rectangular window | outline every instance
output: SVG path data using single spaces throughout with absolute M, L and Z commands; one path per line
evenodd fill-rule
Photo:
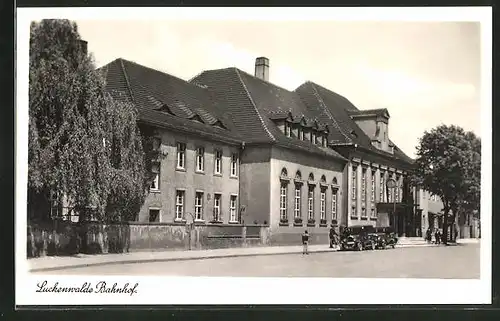
M 287 221 L 287 184 L 285 183 L 281 183 L 280 194 L 280 217 L 281 221 Z
M 326 194 L 325 190 L 322 190 L 320 196 L 320 219 L 322 220 L 326 220 Z
M 186 144 L 184 143 L 177 143 L 177 168 L 181 169 L 185 169 L 185 160 L 186 148 Z
M 230 200 L 230 221 L 233 222 L 237 222 L 237 196 L 235 195 L 231 195 Z
M 332 220 L 337 220 L 337 190 L 332 190 L 332 199 L 331 203 L 332 209 Z
M 371 216 L 372 218 L 376 218 L 376 212 L 375 208 L 371 208 Z
M 203 220 L 203 192 L 196 192 L 195 197 L 195 219 L 198 220 Z
M 362 201 L 365 201 L 366 197 L 366 169 L 363 168 L 362 171 L 362 188 L 361 195 Z
M 201 172 L 205 171 L 204 170 L 204 148 L 202 147 L 200 147 L 196 149 L 196 171 Z
M 352 166 L 352 180 L 351 184 L 352 192 L 352 199 L 355 200 L 356 200 L 357 196 L 356 194 L 357 192 L 357 174 L 356 176 L 357 171 L 357 167 Z
M 238 154 L 234 153 L 231 158 L 231 176 L 235 177 L 238 176 Z
M 159 173 L 155 173 L 153 179 L 151 183 L 150 190 L 153 191 L 158 191 L 159 189 Z
M 314 219 L 314 189 L 311 187 L 310 186 L 308 193 L 308 219 L 310 220 Z
M 357 212 L 356 206 L 354 204 L 351 208 L 351 216 L 352 218 L 356 218 L 358 217 Z
M 294 217 L 296 218 L 300 218 L 301 216 L 301 187 L 297 185 L 296 184 L 295 191 L 294 212 Z
M 400 201 L 400 189 L 401 188 L 397 187 L 395 189 L 395 201 L 398 202 Z M 396 176 L 396 184 L 399 185 L 400 176 Z
M 364 218 L 366 218 L 367 217 L 366 208 L 362 207 L 361 217 Z
M 181 190 L 177 190 L 176 193 L 176 215 L 175 219 L 178 220 L 180 220 L 184 219 L 184 211 L 185 195 L 185 191 Z
M 222 172 L 222 151 L 220 150 L 215 150 L 215 154 L 214 155 L 215 159 L 214 164 L 214 173 L 217 174 L 221 174 Z
M 160 210 L 158 209 L 150 209 L 149 212 L 149 222 L 154 223 L 158 223 L 160 220 Z
M 214 207 L 213 212 L 214 210 L 213 217 L 214 215 L 213 219 L 215 222 L 219 222 L 222 221 L 221 212 L 221 194 L 214 194 Z
M 371 202 L 375 202 L 375 191 L 376 193 L 375 189 L 376 187 L 375 180 L 375 174 L 372 170 L 371 181 Z
M 380 200 L 378 200 L 382 203 L 386 202 L 385 201 L 384 194 L 385 196 L 385 173 L 381 172 L 380 175 Z

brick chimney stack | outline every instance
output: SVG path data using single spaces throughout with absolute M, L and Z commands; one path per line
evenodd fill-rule
M 258 57 L 260 58 L 256 58 L 255 65 L 255 77 L 259 78 L 266 81 L 269 81 L 269 59 L 265 57 Z

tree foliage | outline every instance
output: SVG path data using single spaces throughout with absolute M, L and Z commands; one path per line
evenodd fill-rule
M 479 208 L 480 194 L 481 143 L 480 139 L 473 132 L 467 132 L 457 126 L 452 126 L 441 125 L 424 134 L 421 138 L 417 150 L 415 181 L 431 193 L 440 197 L 444 205 L 444 223 L 445 240 L 447 236 L 448 215 L 452 214 L 454 223 L 458 212 L 463 211 L 468 211 Z
M 137 116 L 134 107 L 126 102 L 115 101 L 105 92 L 105 84 L 92 59 L 82 48 L 76 23 L 66 20 L 44 20 L 32 23 L 30 33 L 29 121 L 28 186 L 29 205 L 36 209 L 40 202 L 47 201 L 48 195 L 57 195 L 57 200 L 62 201 L 63 197 L 70 209 L 82 216 L 89 208 L 98 218 L 105 219 L 113 217 L 117 207 L 127 205 L 126 210 L 134 211 L 143 202 L 145 191 L 144 159 L 141 141 L 136 121 Z M 125 217 L 130 217 L 131 213 L 125 213 Z

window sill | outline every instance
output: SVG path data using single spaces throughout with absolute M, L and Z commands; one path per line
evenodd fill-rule
M 194 222 L 195 225 L 202 225 L 206 224 L 205 220 L 201 219 L 195 219 Z
M 186 172 L 186 169 L 185 168 L 177 167 L 176 166 L 176 171 L 181 172 Z
M 240 224 L 240 222 L 236 221 L 229 221 L 228 224 Z
M 376 221 L 377 219 L 377 217 L 371 217 L 370 220 Z
M 288 221 L 284 222 L 286 221 L 281 221 L 280 223 L 279 221 L 279 226 L 289 226 L 289 222 Z
M 307 223 L 307 226 L 310 227 L 314 227 L 317 225 L 314 223 Z
M 213 220 L 208 223 L 215 224 L 221 224 L 224 222 L 221 220 Z
M 188 222 L 184 219 L 175 219 L 173 223 L 176 225 L 186 225 L 186 222 Z
M 361 220 L 368 220 L 368 217 L 361 217 Z
M 161 193 L 161 190 L 159 189 L 150 189 L 149 192 L 152 193 L 156 194 Z
M 233 179 L 238 179 L 238 176 L 230 175 L 230 178 Z
M 299 222 L 294 222 L 293 225 L 295 227 L 303 227 L 303 223 L 302 222 L 298 223 Z
M 198 174 L 205 175 L 205 172 L 200 170 L 196 170 L 195 173 Z
M 350 216 L 350 219 L 353 220 L 357 220 L 360 218 L 357 216 Z
M 223 176 L 222 173 L 214 173 L 214 176 L 218 177 L 222 177 Z
M 322 223 L 318 226 L 323 227 L 328 227 L 328 224 L 324 223 Z

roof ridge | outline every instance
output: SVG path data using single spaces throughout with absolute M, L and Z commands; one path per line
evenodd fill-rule
M 240 74 L 238 68 L 234 68 L 235 71 L 244 89 L 247 96 L 251 102 L 253 107 L 256 112 L 261 123 L 271 140 L 274 141 L 276 140 L 269 130 L 255 103 L 250 94 L 247 87 Z
M 125 68 L 123 63 L 124 59 L 122 58 L 118 58 L 124 76 L 127 86 L 127 87 L 129 91 L 131 100 L 135 103 L 136 103 L 134 95 L 132 89 L 130 85 L 130 82 Z
M 352 142 L 352 139 L 345 134 L 338 124 L 335 118 L 327 107 L 317 90 L 314 83 L 310 82 L 310 84 L 313 90 L 313 94 L 319 101 L 325 111 L 332 121 L 334 125 L 341 134 L 345 137 L 348 142 Z

